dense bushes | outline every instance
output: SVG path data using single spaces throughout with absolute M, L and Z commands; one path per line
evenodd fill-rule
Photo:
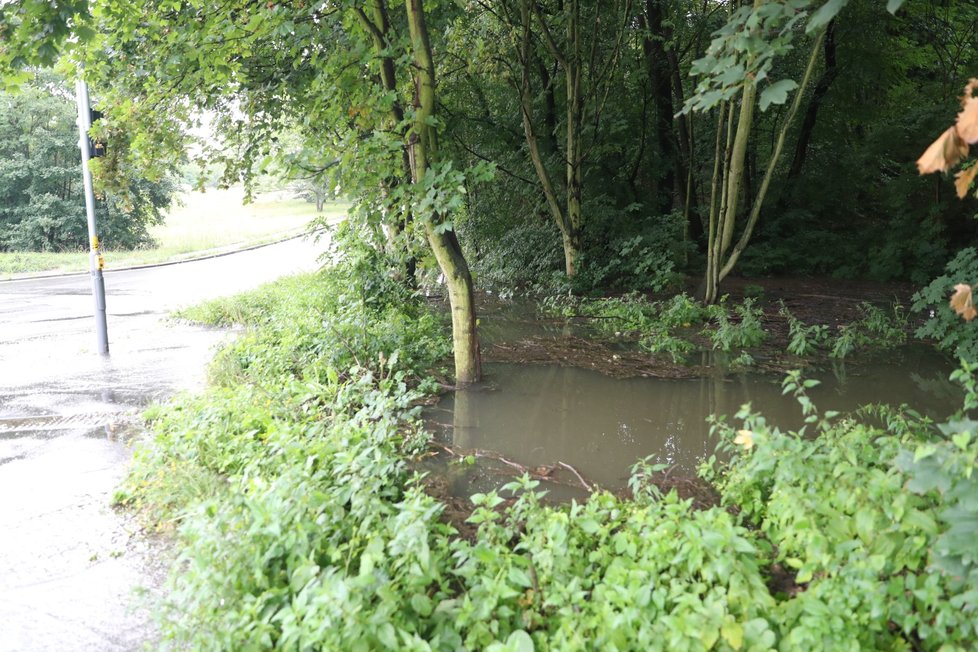
M 78 144 L 77 109 L 63 80 L 46 71 L 17 95 L 0 91 L 0 251 L 67 251 L 87 249 L 88 237 Z M 107 193 L 100 185 L 96 196 L 100 238 L 104 246 L 115 250 L 136 248 L 150 244 L 149 227 L 162 223 L 166 209 L 170 207 L 176 187 L 168 177 L 149 182 L 131 169 L 122 167 L 119 185 Z M 113 151 L 120 145 L 114 141 Z
M 967 247 L 959 252 L 947 265 L 943 274 L 915 294 L 912 310 L 924 314 L 926 321 L 917 331 L 917 336 L 935 340 L 939 348 L 960 358 L 966 359 L 972 362 L 978 361 L 978 321 L 963 321 L 948 304 L 948 299 L 956 284 L 963 283 L 971 284 L 978 276 L 978 251 L 973 247 Z
M 796 392 L 816 437 L 777 429 L 747 407 L 737 416 L 745 420 L 739 432 L 721 423 L 717 426 L 725 443 L 739 438 L 742 449 L 729 442 L 723 447 L 734 453 L 731 463 L 714 475 L 725 504 L 736 509 L 772 543 L 776 562 L 797 571 L 798 593 L 775 608 L 782 635 L 781 649 L 900 649 L 913 641 L 919 649 L 966 649 L 978 636 L 975 600 L 957 587 L 953 578 L 928 567 L 940 529 L 935 518 L 942 500 L 936 491 L 917 496 L 906 488 L 908 477 L 893 463 L 904 451 L 933 440 L 932 425 L 911 412 L 882 408 L 867 409 L 855 419 L 819 414 L 804 393 L 813 382 L 802 383 L 796 374 L 785 380 L 785 391 Z
M 782 432 L 745 408 L 742 426 L 715 426 L 729 462 L 711 461 L 703 470 L 720 490 L 724 505 L 701 511 L 647 483 L 649 469 L 639 464 L 629 500 L 598 492 L 584 505 L 544 506 L 535 481 L 520 478 L 498 492 L 473 496 L 475 535 L 461 539 L 441 520 L 442 506 L 423 491 L 408 462 L 427 441 L 418 421 L 418 401 L 427 389 L 422 373 L 448 352 L 442 326 L 420 303 L 353 256 L 345 264 L 194 312 L 215 323 L 241 319 L 250 330 L 219 355 L 211 389 L 155 411 L 156 442 L 142 451 L 120 498 L 159 523 L 179 522 L 182 551 L 162 619 L 167 646 L 192 649 L 635 650 L 965 649 L 976 639 L 974 582 L 945 568 L 972 568 L 975 536 L 961 538 L 959 514 L 973 518 L 965 469 L 977 450 L 971 421 L 945 436 L 908 410 L 876 409 L 848 417 L 816 413 L 797 375 L 786 381 L 819 437 Z M 664 310 L 679 326 L 704 319 L 682 300 Z M 934 567 L 937 542 L 955 532 L 946 566 Z

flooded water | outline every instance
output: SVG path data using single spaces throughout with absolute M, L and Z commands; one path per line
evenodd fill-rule
M 531 468 L 556 468 L 570 485 L 584 481 L 614 490 L 626 485 L 631 465 L 648 455 L 689 475 L 714 451 L 716 442 L 710 437 L 707 417 L 712 414 L 734 415 L 745 402 L 762 412 L 770 423 L 783 429 L 800 427 L 802 420 L 797 401 L 781 394 L 780 377 L 755 374 L 730 374 L 690 380 L 671 380 L 648 378 L 614 379 L 593 371 L 571 367 L 489 364 L 482 385 L 446 395 L 438 405 L 428 411 L 427 418 L 437 440 L 457 451 L 492 451 L 492 455 L 477 456 L 474 465 L 454 465 L 448 470 L 450 494 L 464 495 L 497 487 L 507 481 L 503 476 L 516 472 L 511 462 Z M 808 393 L 820 410 L 850 411 L 869 403 L 907 404 L 939 420 L 960 407 L 960 390 L 946 379 L 953 368 L 947 360 L 923 347 L 908 347 L 883 359 L 806 373 L 822 383 Z M 570 465 L 584 477 L 578 479 L 565 465 Z

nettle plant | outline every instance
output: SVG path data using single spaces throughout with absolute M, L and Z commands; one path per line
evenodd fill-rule
M 791 313 L 782 300 L 780 306 L 779 313 L 789 324 L 789 342 L 787 348 L 788 352 L 798 356 L 808 356 L 813 355 L 828 342 L 829 336 L 827 326 L 815 324 L 807 325 Z
M 874 405 L 848 417 L 818 410 L 806 393 L 818 382 L 804 379 L 795 371 L 783 382 L 784 392 L 796 396 L 806 425 L 797 431 L 782 431 L 745 405 L 737 415 L 740 428 L 718 419 L 712 425 L 730 462 L 709 461 L 700 471 L 718 487 L 723 505 L 733 508 L 771 547 L 774 563 L 794 571 L 793 581 L 783 590 L 777 613 L 780 632 L 779 649 L 970 649 L 976 636 L 978 533 L 978 478 L 972 474 L 978 452 L 975 434 L 978 423 L 959 417 L 935 429 L 932 423 L 911 410 Z M 975 383 L 967 366 L 955 376 L 964 382 L 968 394 L 964 409 L 978 407 Z
M 765 340 L 767 335 L 761 323 L 762 310 L 756 307 L 754 298 L 746 298 L 743 303 L 734 307 L 734 312 L 739 318 L 738 322 L 732 321 L 725 304 L 726 297 L 722 297 L 721 302 L 710 307 L 709 313 L 715 324 L 715 328 L 705 330 L 704 334 L 708 335 L 714 348 L 726 352 L 736 349 L 752 348 L 758 346 Z

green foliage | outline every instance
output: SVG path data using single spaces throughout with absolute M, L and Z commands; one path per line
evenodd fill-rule
M 710 307 L 710 315 L 716 325 L 704 332 L 710 337 L 713 348 L 728 352 L 732 350 L 756 347 L 764 341 L 766 334 L 761 323 L 762 310 L 754 306 L 755 302 L 754 298 L 746 298 L 743 303 L 735 306 L 734 312 L 740 318 L 736 323 L 731 320 L 724 300 Z
M 835 358 L 841 359 L 846 357 L 856 349 L 857 345 L 858 334 L 851 325 L 844 325 L 839 328 L 838 334 L 833 343 L 830 355 Z
M 593 496 L 586 504 L 554 509 L 542 507 L 536 482 L 525 478 L 504 487 L 520 497 L 501 514 L 495 509 L 502 500 L 495 492 L 472 497 L 477 506 L 470 520 L 480 524 L 476 542 L 457 546 L 458 575 L 466 584 L 456 622 L 466 633 L 465 649 L 486 649 L 493 641 L 506 639 L 519 630 L 529 631 L 536 650 L 629 649 L 770 649 L 777 638 L 763 613 L 774 605 L 762 579 L 759 547 L 750 532 L 735 525 L 731 515 L 719 509 L 696 511 L 672 494 L 658 500 L 653 493 L 638 490 L 636 500 L 622 501 L 606 493 Z
M 596 492 L 585 504 L 547 506 L 536 482 L 527 477 L 473 498 L 475 534 L 462 539 L 441 518 L 442 505 L 423 491 L 408 462 L 428 438 L 419 426 L 419 401 L 427 390 L 416 378 L 446 352 L 443 330 L 411 293 L 385 281 L 372 252 L 364 249 L 319 274 L 289 279 L 276 286 L 191 313 L 217 323 L 244 322 L 249 330 L 220 355 L 225 370 L 204 394 L 151 410 L 157 441 L 141 450 L 119 499 L 164 525 L 178 522 L 181 550 L 162 619 L 166 649 L 310 649 L 523 650 L 633 649 L 798 650 L 825 649 L 965 649 L 975 637 L 974 570 L 974 424 L 961 418 L 937 436 L 927 421 L 907 409 L 875 408 L 848 418 L 818 411 L 805 392 L 815 384 L 794 373 L 785 380 L 784 390 L 797 396 L 809 432 L 781 432 L 744 407 L 738 432 L 718 419 L 714 426 L 726 463 L 713 461 L 702 469 L 719 490 L 724 505 L 703 511 L 650 483 L 663 467 L 640 462 L 633 471 L 630 500 Z M 557 309 L 618 314 L 622 323 L 683 328 L 717 313 L 681 296 L 660 304 L 637 299 L 552 305 Z M 966 410 L 978 406 L 975 381 L 970 381 Z M 739 314 L 742 323 L 756 309 L 748 304 Z
M 722 101 L 731 99 L 748 83 L 756 84 L 766 81 L 777 60 L 792 50 L 797 28 L 803 24 L 806 32 L 813 33 L 825 28 L 849 2 L 849 0 L 827 0 L 811 13 L 815 0 L 791 0 L 787 2 L 762 2 L 744 6 L 732 12 L 724 26 L 716 31 L 704 57 L 693 62 L 692 73 L 701 77 L 695 93 L 686 103 L 685 110 L 707 111 Z M 760 108 L 764 112 L 770 104 L 783 104 L 787 98 L 787 92 L 797 87 L 797 83 L 788 78 L 763 85 L 760 95 Z M 902 6 L 904 0 L 888 0 L 886 8 L 892 15 Z
M 787 348 L 788 352 L 798 356 L 810 356 L 815 354 L 828 342 L 828 327 L 824 325 L 807 325 L 790 313 L 786 305 L 782 302 L 779 312 L 789 324 L 789 342 Z
M 511 221 L 499 216 L 495 221 L 484 220 L 478 221 L 465 218 L 459 224 L 459 234 L 473 252 L 471 256 L 473 272 L 480 287 L 510 292 L 517 288 L 547 289 L 554 283 L 564 260 L 557 230 L 551 221 L 540 219 L 518 219 Z
M 497 495 L 475 496 L 472 521 L 480 526 L 475 542 L 453 538 L 451 529 L 437 521 L 442 506 L 421 491 L 407 468 L 404 455 L 417 447 L 417 393 L 405 385 L 405 357 L 389 354 L 387 365 L 341 371 L 318 356 L 292 366 L 308 343 L 298 315 L 312 312 L 319 319 L 380 322 L 367 327 L 393 329 L 387 311 L 330 302 L 352 280 L 346 263 L 318 275 L 287 280 L 264 302 L 249 294 L 238 309 L 207 310 L 214 320 L 240 319 L 259 326 L 231 349 L 250 357 L 231 382 L 211 387 L 206 394 L 155 411 L 156 446 L 142 449 L 120 500 L 161 519 L 180 521 L 181 552 L 163 617 L 165 647 L 208 649 L 279 648 L 355 649 L 522 649 L 581 649 L 599 641 L 623 650 L 667 640 L 680 647 L 739 649 L 745 645 L 772 647 L 776 635 L 762 613 L 773 605 L 761 573 L 763 558 L 751 534 L 722 509 L 697 512 L 673 494 L 663 497 L 637 479 L 638 500 L 624 501 L 604 493 L 582 506 L 544 507 L 528 478 L 506 488 L 521 495 L 513 505 L 499 512 Z
M 961 594 L 951 603 L 963 612 L 972 615 L 978 613 L 978 477 L 974 473 L 978 459 L 978 423 L 967 416 L 967 412 L 978 407 L 978 383 L 975 378 L 976 366 L 963 360 L 960 368 L 951 377 L 961 382 L 966 392 L 963 412 L 947 423 L 939 425 L 940 435 L 901 452 L 897 459 L 897 466 L 912 478 L 907 486 L 913 493 L 926 497 L 939 496 L 941 508 L 937 515 L 943 530 L 932 551 L 931 562 L 948 580 L 949 584 Z
M 94 34 L 84 23 L 89 14 L 89 0 L 17 0 L 0 4 L 0 89 L 15 89 L 29 78 L 28 67 L 52 66 L 62 53 L 78 43 L 89 40 Z
M 556 295 L 545 298 L 541 304 L 541 309 L 547 314 L 569 317 L 593 317 L 592 326 L 599 332 L 612 337 L 637 336 L 640 348 L 653 354 L 666 353 L 676 362 L 681 362 L 697 348 L 687 337 L 677 335 L 677 331 L 689 329 L 704 322 L 711 313 L 710 309 L 696 302 L 684 294 L 678 294 L 667 300 L 654 302 L 637 293 L 619 297 L 595 299 L 580 298 L 572 295 Z
M 792 49 L 793 31 L 806 14 L 799 10 L 810 3 L 805 0 L 791 2 L 768 2 L 755 7 L 745 6 L 734 11 L 724 26 L 716 32 L 705 56 L 693 62 L 692 73 L 701 77 L 695 93 L 686 102 L 685 110 L 705 111 L 724 101 L 733 99 L 746 83 L 756 84 L 766 80 L 776 59 Z M 787 91 L 797 87 L 797 82 L 787 79 L 768 84 L 761 92 L 761 110 L 765 110 L 770 103 L 783 104 L 787 98 Z M 766 38 L 758 38 L 758 33 L 764 34 Z
M 578 316 L 595 317 L 595 327 L 605 332 L 615 334 L 643 332 L 660 329 L 688 328 L 702 323 L 710 316 L 712 309 L 702 305 L 685 294 L 677 294 L 667 300 L 651 301 L 641 294 L 633 293 L 618 297 L 591 299 L 567 295 L 553 295 L 545 298 L 541 303 L 541 309 L 548 314 L 567 317 Z
M 835 358 L 844 358 L 856 351 L 863 348 L 889 349 L 906 343 L 909 325 L 907 316 L 902 306 L 898 304 L 893 305 L 889 313 L 874 305 L 864 302 L 860 306 L 863 316 L 855 322 L 839 327 L 837 336 L 832 343 L 830 355 Z
M 962 320 L 949 306 L 948 301 L 955 285 L 961 283 L 971 284 L 978 275 L 978 251 L 973 247 L 964 248 L 947 264 L 944 273 L 914 295 L 911 310 L 924 316 L 927 320 L 915 332 L 918 338 L 933 339 L 940 349 L 971 362 L 978 360 L 978 322 Z
M 584 293 L 597 289 L 612 289 L 660 292 L 678 285 L 683 276 L 678 272 L 683 255 L 682 224 L 681 216 L 676 213 L 639 219 L 641 206 L 633 204 L 620 214 L 607 209 L 591 211 L 580 269 L 572 284 L 576 290 Z
M 639 294 L 629 294 L 622 297 L 591 299 L 560 295 L 546 298 L 540 305 L 544 312 L 554 315 L 594 318 L 593 325 L 598 331 L 610 336 L 637 335 L 642 349 L 652 353 L 667 353 L 678 363 L 698 347 L 689 339 L 694 333 L 692 328 L 710 322 L 700 334 L 709 338 L 714 349 L 725 351 L 757 347 L 765 340 L 767 335 L 761 323 L 762 310 L 756 306 L 754 298 L 748 298 L 732 310 L 738 319 L 731 319 L 725 297 L 719 304 L 708 306 L 698 303 L 685 294 L 678 294 L 667 300 L 651 301 Z M 738 366 L 750 366 L 754 360 L 748 356 L 740 359 Z
M 757 528 L 772 545 L 778 563 L 793 570 L 800 590 L 779 604 L 780 649 L 966 649 L 976 637 L 974 595 L 961 586 L 960 578 L 929 565 L 946 547 L 947 528 L 934 517 L 939 514 L 969 528 L 952 495 L 947 510 L 940 507 L 943 498 L 920 481 L 900 470 L 915 456 L 905 451 L 933 445 L 934 435 L 930 423 L 908 409 L 876 408 L 863 414 L 875 418 L 866 421 L 819 413 L 805 393 L 815 382 L 802 380 L 796 372 L 785 381 L 785 391 L 797 395 L 808 427 L 815 427 L 818 437 L 779 430 L 745 406 L 737 416 L 744 424 L 738 431 L 718 420 L 713 426 L 732 461 L 720 466 L 715 461 L 703 471 L 717 482 L 724 505 L 737 506 L 746 522 Z M 961 466 L 947 466 L 948 476 L 964 478 Z M 957 552 L 974 555 L 973 535 L 969 547 Z
M 899 304 L 892 305 L 889 312 L 875 305 L 864 302 L 859 306 L 864 315 L 856 323 L 870 343 L 877 348 L 890 348 L 904 344 L 907 340 L 908 318 L 905 309 Z
M 674 362 L 683 362 L 688 354 L 696 350 L 696 346 L 688 340 L 671 334 L 667 331 L 654 331 L 643 335 L 639 342 L 639 346 L 644 350 L 654 354 L 665 353 L 670 355 Z
M 0 251 L 63 251 L 88 249 L 88 238 L 76 119 L 77 109 L 62 81 L 47 72 L 16 94 L 0 93 Z M 164 210 L 170 206 L 175 188 L 167 178 L 151 183 L 130 172 L 124 175 L 123 193 L 101 193 L 96 205 L 101 240 L 104 246 L 114 249 L 130 249 L 149 244 L 148 227 L 162 222 Z
M 336 243 L 343 243 L 346 252 L 342 263 L 318 275 L 302 275 L 274 283 L 230 299 L 219 299 L 182 312 L 179 316 L 214 325 L 245 324 L 254 328 L 219 353 L 211 370 L 215 377 L 225 383 L 239 382 L 244 378 L 260 378 L 263 383 L 272 384 L 283 374 L 312 374 L 318 379 L 330 369 L 346 369 L 352 366 L 383 369 L 394 365 L 403 371 L 420 374 L 451 352 L 448 343 L 439 331 L 441 320 L 423 305 L 418 294 L 392 277 L 390 259 L 365 244 L 362 234 L 349 223 L 343 223 L 333 238 Z M 278 355 L 266 357 L 259 365 L 255 351 L 274 348 Z

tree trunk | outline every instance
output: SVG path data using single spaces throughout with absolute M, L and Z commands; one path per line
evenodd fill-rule
M 809 104 L 801 124 L 793 158 L 787 177 L 789 180 L 800 176 L 807 156 L 807 151 L 821 105 L 824 98 L 838 73 L 836 62 L 836 52 L 834 34 L 834 19 L 826 26 L 824 50 L 825 67 L 813 90 Z
M 363 9 L 357 7 L 355 11 L 361 23 L 369 33 L 380 61 L 380 77 L 383 89 L 395 97 L 390 108 L 390 129 L 395 130 L 403 129 L 404 111 L 401 103 L 397 98 L 396 64 L 390 53 L 390 36 L 391 26 L 386 0 L 373 0 L 369 17 Z M 387 237 L 389 249 L 404 261 L 403 275 L 407 285 L 413 288 L 417 284 L 415 276 L 417 261 L 408 247 L 403 256 L 398 251 L 398 237 L 412 221 L 411 211 L 388 205 L 388 210 L 393 214 L 399 215 L 398 219 L 387 227 Z M 382 194 L 386 197 L 400 183 L 411 183 L 412 177 L 410 158 L 407 146 L 402 149 L 402 170 L 400 175 L 393 175 L 381 182 Z
M 720 268 L 717 278 L 717 284 L 727 276 L 735 265 L 740 255 L 747 245 L 756 224 L 772 178 L 781 155 L 788 130 L 792 123 L 801 103 L 802 98 L 808 85 L 818 56 L 818 52 L 826 35 L 826 30 L 822 30 L 817 38 L 812 50 L 804 75 L 788 112 L 781 126 L 775 146 L 770 159 L 762 182 L 752 206 L 749 218 L 741 237 L 727 259 Z
M 733 140 L 733 124 L 736 108 L 735 102 L 725 102 L 720 105 L 717 120 L 714 165 L 711 187 L 708 228 L 707 255 L 707 265 L 704 283 L 704 302 L 710 304 L 716 301 L 718 294 L 720 257 L 719 253 L 722 236 L 722 219 L 726 209 L 729 170 Z
M 747 148 L 748 142 L 753 124 L 753 116 L 756 93 L 756 86 L 751 82 L 747 82 L 742 92 L 739 115 L 731 155 L 729 175 L 727 179 L 727 199 L 724 213 L 721 217 L 721 236 L 718 257 L 722 258 L 732 243 L 741 192 L 743 186 Z
M 463 385 L 479 382 L 481 376 L 481 362 L 477 329 L 472 278 L 454 230 L 440 231 L 436 227 L 437 215 L 424 216 L 425 233 L 445 278 L 451 308 L 456 384 Z M 407 0 L 405 4 L 413 51 L 416 90 L 414 127 L 409 138 L 409 156 L 413 183 L 421 184 L 430 165 L 438 155 L 437 134 L 430 122 L 435 113 L 436 105 L 435 72 L 430 42 L 426 27 L 423 0 Z
M 657 213 L 666 214 L 678 205 L 678 189 L 676 172 L 682 168 L 678 153 L 678 148 L 673 127 L 673 93 L 669 63 L 663 40 L 671 38 L 671 32 L 665 24 L 661 0 L 645 0 L 645 14 L 641 19 L 646 23 L 647 33 L 643 40 L 643 51 L 648 69 L 654 109 L 654 129 L 657 153 L 660 158 L 659 168 L 664 171 L 656 178 L 657 193 L 653 200 Z M 682 177 L 680 182 L 685 186 L 686 179 Z
M 521 116 L 529 154 L 551 214 L 561 233 L 565 262 L 565 272 L 570 279 L 576 274 L 579 246 L 578 238 L 581 221 L 581 195 L 582 177 L 579 132 L 581 105 L 579 68 L 576 77 L 567 72 L 567 61 L 554 50 L 554 55 L 563 65 L 567 79 L 568 116 L 567 135 L 565 198 L 563 204 L 559 198 L 555 186 L 542 156 L 532 117 L 533 101 L 530 79 L 532 60 L 532 21 L 530 0 L 522 0 L 520 4 L 521 30 L 519 57 L 521 66 L 520 95 Z M 576 21 L 571 21 L 567 32 L 576 31 Z M 545 134 L 545 138 L 551 139 L 553 134 Z
M 581 76 L 579 10 L 578 0 L 569 0 L 569 16 L 567 26 L 567 39 L 570 52 L 565 53 L 565 68 L 567 102 L 566 113 L 566 165 L 567 225 L 564 242 L 566 271 L 568 278 L 573 278 L 577 272 L 580 243 L 580 231 L 582 222 L 583 168 L 583 153 L 581 145 L 582 111 Z

